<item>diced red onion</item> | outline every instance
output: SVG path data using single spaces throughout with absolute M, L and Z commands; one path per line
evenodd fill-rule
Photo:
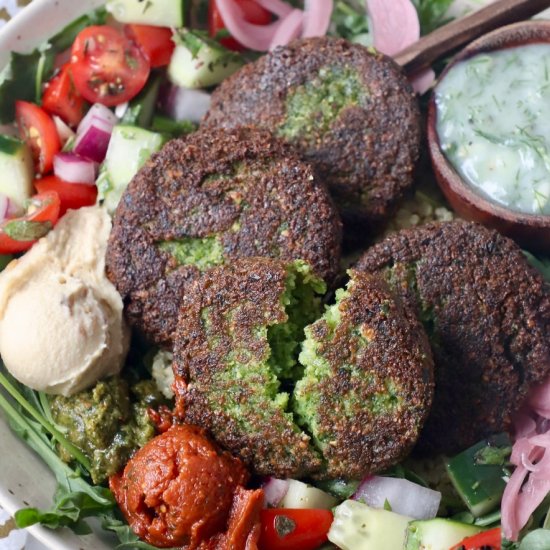
M 71 139 L 75 137 L 75 132 L 58 116 L 55 115 L 52 117 L 55 124 L 58 135 L 62 144 L 64 145 Z
M 431 88 L 434 83 L 436 79 L 435 72 L 431 69 L 427 69 L 417 74 L 410 78 L 414 91 L 420 95 L 425 94 Z
M 56 176 L 68 183 L 94 185 L 97 173 L 97 164 L 90 160 L 81 157 L 73 153 L 59 153 L 54 158 L 54 172 Z
M 441 493 L 404 479 L 387 477 L 373 476 L 365 479 L 360 485 L 357 491 L 352 498 L 356 500 L 360 500 L 374 508 L 383 509 L 387 500 L 395 513 L 421 520 L 435 518 L 441 501 Z
M 115 115 L 118 119 L 122 119 L 128 110 L 129 106 L 129 102 L 125 102 L 125 103 L 120 104 L 115 107 Z
M 272 477 L 267 478 L 262 487 L 264 491 L 265 504 L 268 506 L 277 507 L 283 499 L 288 491 L 289 485 L 288 480 L 283 480 Z
M 0 192 L 0 222 L 11 218 L 16 217 L 22 213 L 23 209 L 19 206 L 11 199 L 6 195 Z
M 417 11 L 411 0 L 366 0 L 367 10 L 370 16 L 374 41 L 374 45 L 377 50 L 387 55 L 392 56 L 398 53 L 418 40 L 420 36 L 420 25 Z
M 284 46 L 299 36 L 302 30 L 304 19 L 304 11 L 297 9 L 290 12 L 282 21 L 282 22 L 274 36 L 270 45 L 270 50 L 271 50 L 278 46 Z
M 98 162 L 102 162 L 105 157 L 114 125 L 119 121 L 111 110 L 100 104 L 95 104 L 91 108 L 80 124 L 77 130 L 77 137 L 74 149 L 75 153 L 85 158 Z
M 327 32 L 329 28 L 333 9 L 333 0 L 305 0 L 305 6 L 303 32 L 302 37 L 309 37 L 324 36 Z
M 211 100 L 210 94 L 202 90 L 190 89 L 176 86 L 172 86 L 168 92 L 164 103 L 166 113 L 172 118 L 177 121 L 182 121 L 187 120 L 198 124 L 209 109 Z

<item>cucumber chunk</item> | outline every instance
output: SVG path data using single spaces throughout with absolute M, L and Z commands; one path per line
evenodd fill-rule
M 26 144 L 16 138 L 0 135 L 0 192 L 9 197 L 17 206 L 22 207 L 27 199 L 32 195 L 34 171 L 32 157 L 29 149 Z
M 420 520 L 410 522 L 407 529 L 406 542 L 405 550 L 448 550 L 457 544 L 461 542 L 464 538 L 472 536 L 484 530 L 472 525 L 441 518 L 436 518 L 429 520 Z
M 509 475 L 506 469 L 506 465 L 511 449 L 511 443 L 507 434 L 498 434 L 471 447 L 449 460 L 446 465 L 448 474 L 454 486 L 474 517 L 480 517 L 499 507 L 506 484 L 504 478 Z
M 407 528 L 411 518 L 388 511 L 375 509 L 356 501 L 347 500 L 334 510 L 334 520 L 328 534 L 328 540 L 343 550 L 395 550 L 404 548 Z
M 288 489 L 280 504 L 280 507 L 290 509 L 323 509 L 330 510 L 338 503 L 338 499 L 327 493 L 317 488 L 296 480 L 290 479 Z
M 112 14 L 115 19 L 120 22 L 130 24 L 141 24 L 165 27 L 180 27 L 184 25 L 185 4 L 185 0 L 109 0 L 106 5 L 107 11 Z
M 159 134 L 133 126 L 119 125 L 114 128 L 104 164 L 97 183 L 98 189 L 98 199 L 107 209 L 109 213 L 113 214 L 126 188 L 131 180 L 152 154 L 160 149 L 164 142 L 163 136 Z
M 204 88 L 216 85 L 237 71 L 244 63 L 243 57 L 226 49 L 217 42 L 211 39 L 204 32 L 181 29 L 173 36 L 176 46 L 168 70 L 168 76 L 173 83 L 184 88 Z

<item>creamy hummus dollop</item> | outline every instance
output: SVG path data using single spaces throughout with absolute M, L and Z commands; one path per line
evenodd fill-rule
M 0 354 L 9 372 L 22 383 L 36 390 L 67 396 L 87 388 L 100 379 L 120 372 L 128 350 L 129 330 L 123 318 L 123 300 L 105 274 L 105 254 L 112 221 L 105 210 L 99 207 L 90 207 L 68 212 L 53 230 L 20 259 L 13 262 L 0 275 Z

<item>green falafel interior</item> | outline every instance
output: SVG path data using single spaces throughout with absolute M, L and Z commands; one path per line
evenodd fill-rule
M 326 284 L 312 273 L 310 266 L 306 262 L 298 260 L 288 265 L 285 291 L 281 297 L 281 302 L 286 312 L 288 319 L 286 323 L 271 325 L 267 330 L 267 336 L 271 351 L 269 365 L 278 378 L 287 379 L 297 379 L 301 378 L 300 365 L 297 360 L 297 353 L 300 344 L 304 338 L 304 328 L 318 318 L 322 310 L 320 296 L 326 292 Z

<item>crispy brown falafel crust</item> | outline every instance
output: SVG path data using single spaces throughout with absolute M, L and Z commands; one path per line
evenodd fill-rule
M 344 109 L 324 134 L 312 143 L 304 135 L 291 142 L 305 159 L 314 163 L 320 175 L 326 182 L 341 212 L 346 227 L 351 231 L 379 228 L 393 212 L 395 206 L 412 184 L 414 167 L 419 155 L 421 133 L 420 116 L 416 98 L 408 81 L 398 66 L 388 57 L 342 39 L 323 37 L 298 40 L 285 47 L 280 47 L 255 62 L 245 66 L 231 77 L 225 80 L 213 94 L 211 107 L 203 122 L 206 127 L 235 127 L 246 123 L 268 128 L 276 133 L 285 122 L 287 98 L 292 91 L 318 77 L 320 69 L 331 65 L 355 70 L 369 94 L 366 105 L 353 105 Z M 347 236 L 365 241 L 364 234 Z
M 147 163 L 128 186 L 117 209 L 107 252 L 107 274 L 124 298 L 128 320 L 152 341 L 160 345 L 171 346 L 181 300 L 187 285 L 198 277 L 201 271 L 194 265 L 182 265 L 168 252 L 159 248 L 159 243 L 192 238 L 217 237 L 221 243 L 224 260 L 252 256 L 271 256 L 286 259 L 305 259 L 318 275 L 331 283 L 339 271 L 341 226 L 337 212 L 325 187 L 319 182 L 310 166 L 297 158 L 288 147 L 264 130 L 243 128 L 235 130 L 218 130 L 199 132 L 180 140 L 171 141 Z
M 292 417 L 266 397 L 267 390 L 273 397 L 278 390 L 278 384 L 266 365 L 270 350 L 266 334 L 261 327 L 286 322 L 287 318 L 281 299 L 286 285 L 287 271 L 285 262 L 263 258 L 236 260 L 227 266 L 213 269 L 203 275 L 186 295 L 182 305 L 174 349 L 176 412 L 184 421 L 193 423 L 208 429 L 217 442 L 251 466 L 256 474 L 286 477 L 304 477 L 319 469 L 322 462 L 310 443 L 310 437 L 299 430 Z
M 399 232 L 371 248 L 359 261 L 356 268 L 370 272 L 381 272 L 407 303 L 414 307 L 428 333 L 434 354 L 436 387 L 433 408 L 418 446 L 423 450 L 453 452 L 463 449 L 489 435 L 509 428 L 512 413 L 518 409 L 532 384 L 542 381 L 550 371 L 550 298 L 543 279 L 527 262 L 525 257 L 514 242 L 494 231 L 473 223 L 456 221 Z
M 326 464 L 322 476 L 328 478 L 361 479 L 365 476 L 380 472 L 397 463 L 407 456 L 415 444 L 429 412 L 433 396 L 433 361 L 428 340 L 423 328 L 412 310 L 406 307 L 382 278 L 351 270 L 351 280 L 347 296 L 338 303 L 339 319 L 336 325 L 331 327 L 325 319 L 321 319 L 306 329 L 307 337 L 316 343 L 316 359 L 312 377 L 308 379 L 308 368 L 295 393 L 295 400 L 309 402 L 313 397 L 319 404 L 315 416 L 313 434 L 320 443 Z M 329 368 L 323 375 L 319 375 L 321 362 Z

